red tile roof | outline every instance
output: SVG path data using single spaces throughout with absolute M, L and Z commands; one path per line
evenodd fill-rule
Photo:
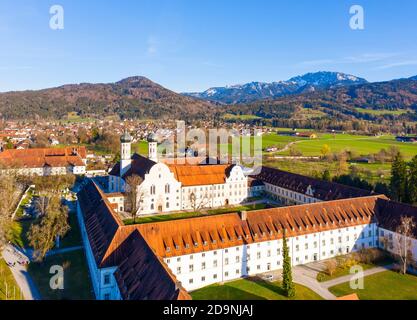
M 35 149 L 15 150 L 17 149 L 6 150 L 0 154 L 0 164 L 7 167 L 26 168 L 41 168 L 45 166 L 53 167 L 80 166 L 85 166 L 83 159 L 86 159 L 86 147 L 67 147 L 65 148 L 45 148 Z
M 226 181 L 226 179 L 233 165 L 169 165 L 170 170 L 174 173 L 176 180 L 182 183 L 182 186 L 197 186 L 201 185 L 224 184 Z
M 260 210 L 247 212 L 247 218 L 242 220 L 240 215 L 236 213 L 162 222 L 137 225 L 136 227 L 159 256 L 168 257 L 183 255 L 237 246 L 241 244 L 268 241 L 282 238 L 284 228 L 289 237 L 297 236 L 329 230 L 370 223 L 378 212 L 377 202 L 381 199 L 387 199 L 383 196 L 370 196 L 372 197 L 339 200 L 305 205 Z
M 118 266 L 115 275 L 122 297 L 127 300 L 145 299 L 152 300 L 187 300 L 191 298 L 165 264 L 153 251 L 135 228 L 124 226 L 104 194 L 91 179 L 78 194 L 78 199 L 84 220 L 88 239 L 98 268 Z

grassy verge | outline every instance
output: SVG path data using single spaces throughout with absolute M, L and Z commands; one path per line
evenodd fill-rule
M 26 194 L 19 207 L 16 212 L 16 214 L 15 218 L 18 219 L 22 217 L 24 213 L 25 207 L 27 205 L 30 203 L 34 195 L 34 191 L 31 187 Z
M 14 278 L 10 270 L 5 261 L 6 260 L 0 259 L 0 300 L 22 300 L 23 298 L 20 289 L 16 283 Z M 6 295 L 6 290 L 7 292 L 7 298 Z M 6 289 L 7 286 L 7 291 Z
M 325 272 L 319 272 L 317 275 L 317 281 L 321 282 L 325 282 L 334 279 L 338 278 L 343 276 L 350 275 L 350 268 L 337 268 L 337 270 L 331 275 L 330 275 Z M 362 267 L 364 271 L 376 267 L 375 265 L 371 264 L 358 263 L 357 265 Z
M 249 211 L 265 209 L 268 206 L 265 204 L 256 204 L 254 205 L 242 206 L 231 208 L 208 210 L 205 212 L 184 212 L 172 214 L 165 215 L 165 214 L 161 215 L 157 215 L 146 217 L 140 218 L 136 218 L 134 223 L 133 219 L 127 219 L 123 221 L 125 225 L 140 224 L 167 221 L 174 220 L 178 220 L 190 218 L 214 215 L 244 211 Z
M 386 271 L 366 277 L 364 279 L 364 290 L 357 290 L 351 289 L 349 283 L 344 283 L 330 288 L 329 290 L 338 297 L 356 293 L 361 300 L 417 300 L 417 277 L 410 275 L 404 275 L 391 271 Z
M 86 259 L 83 249 L 76 251 L 70 252 L 63 254 L 55 255 L 47 258 L 41 263 L 31 263 L 28 268 L 28 270 L 40 292 L 42 299 L 49 300 L 86 300 L 93 299 L 93 297 Z M 49 273 L 51 267 L 56 265 L 64 267 L 64 290 L 54 290 L 50 288 L 50 280 L 53 275 Z
M 192 292 L 191 295 L 194 300 L 289 300 L 284 294 L 280 282 L 274 282 L 272 283 L 256 279 L 243 279 L 223 284 L 224 285 L 218 284 L 212 285 Z M 296 292 L 296 296 L 290 300 L 322 300 L 322 298 L 309 289 L 301 285 L 295 284 Z

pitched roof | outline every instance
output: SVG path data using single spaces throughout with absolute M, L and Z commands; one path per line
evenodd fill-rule
M 416 228 L 414 230 L 414 235 L 417 239 L 417 207 L 405 204 L 387 200 L 382 200 L 378 202 L 379 207 L 378 222 L 379 226 L 383 228 L 388 230 L 395 231 L 401 223 L 401 217 L 413 217 L 416 224 Z
M 0 165 L 3 165 L 7 167 L 30 168 L 40 168 L 45 166 L 54 167 L 65 167 L 70 165 L 75 166 L 85 166 L 83 159 L 86 159 L 86 147 L 66 147 L 64 148 L 48 148 L 26 149 L 22 150 L 14 149 L 6 150 L 0 154 Z
M 364 197 L 372 195 L 373 192 L 331 182 L 324 181 L 296 174 L 277 169 L 263 166 L 259 174 L 253 175 L 252 178 L 257 179 L 270 184 L 297 192 L 305 195 L 309 186 L 313 189 L 315 198 L 325 201 L 335 200 L 349 198 Z
M 170 169 L 174 174 L 176 180 L 182 183 L 182 186 L 197 186 L 201 185 L 222 184 L 226 183 L 226 179 L 234 165 L 168 165 Z
M 187 300 L 191 298 L 165 264 L 160 257 L 156 256 L 143 237 L 134 227 L 125 226 L 113 209 L 106 196 L 92 180 L 88 180 L 88 182 L 78 194 L 78 199 L 84 220 L 88 238 L 96 263 L 99 268 L 115 266 L 117 270 L 114 274 L 122 296 L 126 300 L 146 299 L 151 300 Z
M 90 180 L 78 194 L 78 200 L 83 216 L 89 242 L 96 262 L 98 266 L 101 266 L 114 237 L 123 223 L 120 219 L 114 212 L 111 205 L 98 186 L 91 180 Z
M 125 179 L 130 176 L 133 175 L 137 175 L 144 179 L 146 174 L 148 174 L 150 170 L 150 169 L 157 163 L 149 159 L 138 154 L 134 154 L 131 159 L 131 165 L 128 171 L 124 174 L 122 178 Z M 118 162 L 112 169 L 109 174 L 115 176 L 120 176 L 120 162 Z
M 383 196 L 372 196 L 364 198 L 347 199 L 288 207 L 284 207 L 246 212 L 246 219 L 242 219 L 240 215 L 236 213 L 155 223 L 144 224 L 135 226 L 154 250 L 159 257 L 170 257 L 236 246 L 246 243 L 263 242 L 282 238 L 284 230 L 290 237 L 346 227 L 367 224 L 373 220 L 378 209 L 377 202 L 381 199 L 387 199 Z
M 190 300 L 191 298 L 187 292 L 181 285 L 169 270 L 165 263 L 152 251 L 140 233 L 136 229 L 130 235 L 122 244 L 119 249 L 124 251 L 123 259 L 118 264 L 118 268 L 115 273 L 115 277 L 121 294 L 124 300 Z

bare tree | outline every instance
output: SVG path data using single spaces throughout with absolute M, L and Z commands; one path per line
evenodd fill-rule
M 12 224 L 11 218 L 14 207 L 17 201 L 18 193 L 16 178 L 12 174 L 2 175 L 0 173 L 0 249 L 6 243 Z
M 397 227 L 396 232 L 393 238 L 394 244 L 390 247 L 393 247 L 395 255 L 396 255 L 401 263 L 401 270 L 403 274 L 406 274 L 408 265 L 413 262 L 412 251 L 412 239 L 414 235 L 416 224 L 413 217 L 409 217 L 403 216 L 400 221 L 400 225 Z
M 35 260 L 42 261 L 49 250 L 53 249 L 56 241 L 58 237 L 64 237 L 70 229 L 68 221 L 68 207 L 62 205 L 59 197 L 55 196 L 49 199 L 47 210 L 45 215 L 40 219 L 39 223 L 32 225 L 28 233 L 28 237 L 30 244 L 34 249 L 35 253 Z
M 138 186 L 139 187 L 143 180 L 140 176 L 136 175 L 131 175 L 133 176 L 129 176 L 126 180 L 127 187 L 126 189 L 127 199 L 132 217 L 134 223 L 139 210 L 141 208 L 140 204 L 143 200 L 144 196 L 145 196 L 143 191 L 139 190 Z
M 191 208 L 192 208 L 193 212 L 196 212 L 204 208 L 208 205 L 210 201 L 210 197 L 208 193 L 207 192 L 199 199 L 195 192 L 191 192 L 189 196 L 189 200 Z

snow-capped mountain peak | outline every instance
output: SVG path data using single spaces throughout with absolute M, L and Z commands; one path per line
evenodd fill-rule
M 336 87 L 354 85 L 367 83 L 366 80 L 352 75 L 339 72 L 333 72 L 319 71 L 321 72 L 310 73 L 292 78 L 287 81 L 281 81 L 269 83 L 263 82 L 252 82 L 245 84 L 241 84 L 211 88 L 201 93 L 186 93 L 184 94 L 202 99 L 214 101 L 227 104 L 244 103 L 262 99 L 275 98 L 295 93 L 310 92 L 321 89 L 326 89 Z

